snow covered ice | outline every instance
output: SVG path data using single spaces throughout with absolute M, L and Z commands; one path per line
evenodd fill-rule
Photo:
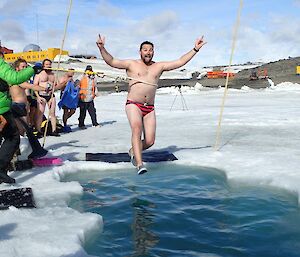
M 224 89 L 207 89 L 198 84 L 195 88 L 181 87 L 182 97 L 176 88 L 163 88 L 158 90 L 155 104 L 157 115 L 157 133 L 156 142 L 152 150 L 169 149 L 179 160 L 173 163 L 188 165 L 212 167 L 224 171 L 228 179 L 243 183 L 266 185 L 282 188 L 300 195 L 300 176 L 299 167 L 300 152 L 299 148 L 300 138 L 300 112 L 299 108 L 300 84 L 283 83 L 266 89 L 255 90 L 245 87 L 241 90 L 229 89 L 225 105 L 221 130 L 221 140 L 218 152 L 214 150 L 217 126 Z M 77 172 L 99 171 L 99 177 L 108 176 L 107 170 L 118 172 L 123 168 L 135 170 L 130 163 L 111 164 L 98 162 L 85 162 L 85 152 L 127 152 L 130 146 L 130 130 L 124 109 L 126 97 L 126 92 L 109 94 L 103 93 L 95 99 L 98 119 L 102 126 L 98 128 L 92 127 L 88 115 L 86 119 L 87 130 L 78 130 L 78 112 L 68 121 L 74 132 L 58 137 L 47 137 L 45 146 L 50 155 L 62 157 L 65 161 L 63 166 L 48 168 L 35 168 L 28 171 L 10 173 L 16 180 L 18 184 L 12 185 L 1 184 L 0 189 L 23 187 L 32 187 L 38 209 L 17 209 L 12 207 L 8 210 L 0 212 L 0 256 L 52 257 L 61 256 L 88 256 L 83 249 L 83 244 L 96 231 L 102 230 L 103 221 L 101 216 L 91 213 L 81 213 L 68 207 L 68 203 L 72 197 L 81 195 L 84 191 L 78 182 L 61 182 L 66 174 Z M 189 110 L 182 110 L 181 96 L 186 102 Z M 175 97 L 174 107 L 170 109 Z M 151 172 L 151 164 L 148 171 Z

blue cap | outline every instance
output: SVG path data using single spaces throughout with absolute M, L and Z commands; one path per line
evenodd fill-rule
M 42 67 L 42 63 L 38 62 L 37 62 L 33 65 L 35 66 L 43 68 Z

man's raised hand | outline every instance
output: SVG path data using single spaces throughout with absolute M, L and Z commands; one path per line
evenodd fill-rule
M 98 36 L 98 41 L 97 39 L 96 43 L 99 48 L 104 47 L 105 41 L 105 37 L 101 37 L 100 33 Z
M 198 50 L 204 45 L 208 42 L 205 42 L 204 40 L 204 36 L 202 36 L 202 37 L 197 39 L 195 43 L 195 48 Z

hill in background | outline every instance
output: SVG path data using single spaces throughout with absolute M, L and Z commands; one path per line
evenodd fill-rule
M 300 64 L 300 57 L 296 57 L 294 58 L 284 59 L 264 64 L 256 68 L 244 69 L 237 73 L 236 73 L 234 78 L 230 78 L 229 81 L 228 86 L 232 88 L 240 88 L 245 85 L 251 88 L 263 88 L 269 86 L 267 79 L 249 80 L 250 76 L 253 69 L 267 70 L 267 75 L 274 83 L 276 85 L 283 82 L 287 82 L 300 83 L 300 76 L 296 74 L 296 66 Z M 197 82 L 201 84 L 206 87 L 217 87 L 225 85 L 225 79 L 208 79 L 205 77 Z M 217 67 L 219 69 L 221 68 Z

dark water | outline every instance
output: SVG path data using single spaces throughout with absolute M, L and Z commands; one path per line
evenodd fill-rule
M 151 172 L 142 176 L 137 176 L 133 169 L 101 172 L 102 173 L 83 171 L 66 179 L 71 180 L 78 180 L 84 188 L 85 192 L 81 199 L 74 199 L 71 204 L 72 207 L 81 211 L 98 213 L 102 215 L 104 220 L 104 232 L 96 234 L 85 246 L 86 251 L 91 255 L 102 256 L 217 256 L 253 256 L 258 257 L 278 256 L 287 257 L 300 256 L 300 215 L 297 196 L 279 189 L 236 184 L 229 185 L 223 173 L 213 169 L 168 164 L 164 165 L 150 166 Z

